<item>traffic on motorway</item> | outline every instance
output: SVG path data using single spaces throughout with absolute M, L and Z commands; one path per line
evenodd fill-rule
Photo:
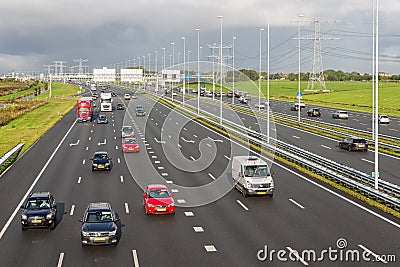
M 10 178 L 21 177 L 17 191 L 7 199 L 0 221 L 4 226 L 0 234 L 0 261 L 2 265 L 21 266 L 55 266 L 61 261 L 63 266 L 140 266 L 150 266 L 162 264 L 168 266 L 254 266 L 287 264 L 279 261 L 271 251 L 281 251 L 281 258 L 298 255 L 290 262 L 294 265 L 312 265 L 314 260 L 301 252 L 314 250 L 319 257 L 328 249 L 361 255 L 367 251 L 370 257 L 388 263 L 400 248 L 395 239 L 400 227 L 400 221 L 293 168 L 289 165 L 275 161 L 273 156 L 257 152 L 254 147 L 197 121 L 147 94 L 111 85 L 102 92 L 93 85 L 77 102 L 77 106 L 33 146 L 2 178 L 2 194 L 14 182 Z M 371 157 L 366 140 L 351 136 L 339 142 L 276 123 L 271 129 L 280 139 L 356 168 L 371 169 Z M 304 105 L 300 110 L 304 117 L 336 123 L 355 123 L 351 118 L 363 116 L 349 112 L 349 119 L 342 120 L 342 111 Z M 264 127 L 265 120 L 236 110 L 238 117 L 245 127 L 258 130 Z M 398 176 L 395 172 L 398 159 L 385 156 L 382 160 L 382 174 L 395 182 Z M 293 114 L 293 103 L 272 101 L 262 107 Z M 201 101 L 200 106 L 211 113 L 218 114 L 218 109 L 213 102 Z M 351 266 L 365 266 L 365 261 L 351 261 Z M 26 257 L 12 257 L 19 251 L 25 251 Z M 322 262 L 328 265 L 333 263 L 327 256 Z M 232 114 L 232 109 L 224 107 L 225 114 Z M 235 103 L 246 106 L 236 97 Z M 254 100 L 249 100 L 247 106 L 255 104 Z M 231 101 L 231 97 L 225 96 L 225 101 Z M 359 154 L 348 152 L 362 150 Z M 211 96 L 203 95 L 204 101 Z M 349 262 L 337 261 L 341 265 Z M 32 175 L 26 176 L 27 169 Z

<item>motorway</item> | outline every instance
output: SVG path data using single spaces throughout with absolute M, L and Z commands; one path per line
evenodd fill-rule
M 270 128 L 271 136 L 292 145 L 302 148 L 319 155 L 368 174 L 374 172 L 374 152 L 349 152 L 338 147 L 338 141 L 333 139 L 316 134 L 310 133 L 297 128 L 278 123 L 271 123 Z M 398 172 L 398 166 L 400 158 L 380 153 L 379 162 L 380 178 L 395 184 L 400 185 L 400 175 Z M 256 130 L 262 127 L 265 135 L 267 125 L 266 120 L 261 117 L 255 117 L 244 112 L 237 111 L 234 120 L 231 115 L 232 111 L 228 107 L 223 107 L 223 116 L 227 119 L 251 129 Z M 290 106 L 287 102 L 277 101 L 271 101 L 271 116 L 274 116 L 273 112 L 286 112 L 297 113 L 294 111 L 290 111 Z M 200 108 L 219 117 L 219 102 L 201 101 Z M 329 114 L 315 119 L 329 122 L 336 121 L 342 121 L 349 122 L 346 120 L 336 120 L 331 118 Z M 395 124 L 400 124 L 396 118 L 388 125 L 381 125 L 378 127 L 387 129 Z M 369 119 L 367 114 L 357 114 L 361 121 L 365 122 Z M 186 103 L 196 108 L 197 100 L 189 99 Z M 347 126 L 357 129 L 363 129 L 360 125 L 356 125 L 354 122 Z M 307 109 L 302 110 L 302 116 L 304 117 Z M 180 96 L 175 99 L 182 100 Z M 200 98 L 203 100 L 208 98 Z M 256 102 L 256 99 L 251 100 Z
M 322 263 L 303 258 L 289 259 L 288 253 L 295 250 L 314 250 L 319 254 L 322 250 L 332 248 L 344 252 L 351 250 L 396 256 L 400 260 L 400 245 L 396 238 L 399 234 L 400 220 L 368 206 L 320 183 L 307 176 L 276 162 L 272 164 L 276 190 L 273 197 L 244 197 L 234 189 L 221 194 L 230 183 L 229 177 L 231 156 L 251 153 L 246 146 L 219 134 L 197 123 L 143 95 L 129 101 L 122 100 L 123 89 L 112 89 L 118 93 L 114 104 L 122 101 L 128 106 L 126 111 L 115 110 L 107 114 L 110 122 L 106 126 L 93 123 L 75 123 L 75 110 L 71 111 L 64 117 L 13 165 L 0 179 L 0 198 L 2 205 L 0 216 L 0 266 L 203 266 L 296 266 L 313 265 L 336 266 L 397 266 L 383 257 L 377 262 L 347 262 L 343 260 L 329 260 L 326 254 Z M 80 247 L 80 220 L 88 203 L 96 201 L 106 201 L 111 203 L 121 219 L 122 234 L 118 246 L 90 247 Z M 57 224 L 55 230 L 30 230 L 22 233 L 20 223 L 20 206 L 30 191 L 51 191 L 58 202 Z M 143 184 L 155 182 L 166 183 L 174 194 L 178 206 L 176 215 L 147 216 L 143 211 L 142 200 Z M 133 125 L 142 150 L 138 154 L 124 154 L 121 150 L 120 128 L 127 124 Z M 90 159 L 93 153 L 100 150 L 107 150 L 113 159 L 114 167 L 110 172 L 90 172 Z M 278 259 L 276 254 L 264 261 L 257 259 L 258 252 L 266 246 L 271 250 L 285 250 L 287 262 Z M 136 117 L 133 110 L 137 104 L 143 105 L 147 113 L 145 117 Z M 278 136 L 291 134 L 295 131 L 277 127 Z M 291 143 L 311 135 L 296 133 L 301 138 L 291 138 Z M 353 159 L 362 154 L 351 153 Z M 316 148 L 321 140 L 314 140 Z M 347 246 L 342 246 L 346 240 Z

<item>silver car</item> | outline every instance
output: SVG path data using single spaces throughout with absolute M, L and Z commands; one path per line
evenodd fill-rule
M 123 126 L 121 130 L 121 136 L 122 138 L 129 137 L 133 137 L 135 136 L 132 126 Z

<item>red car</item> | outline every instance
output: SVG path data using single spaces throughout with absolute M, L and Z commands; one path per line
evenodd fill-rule
M 127 137 L 122 139 L 122 148 L 123 152 L 138 152 L 140 151 L 140 147 L 139 144 L 135 138 L 131 137 Z
M 146 189 L 143 194 L 143 201 L 144 207 L 146 214 L 175 214 L 175 203 L 173 199 L 174 195 L 170 193 L 168 189 L 165 185 L 157 184 L 151 184 L 153 185 L 148 185 Z

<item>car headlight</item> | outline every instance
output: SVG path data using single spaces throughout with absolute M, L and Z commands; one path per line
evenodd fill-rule
M 88 235 L 89 237 L 89 232 L 83 231 L 82 230 L 82 235 L 87 237 Z
M 21 217 L 21 219 L 25 221 L 26 220 L 29 218 L 24 214 L 22 214 Z
M 175 206 L 175 203 L 172 203 L 168 204 L 168 207 L 172 207 Z
M 105 166 L 109 166 L 111 164 L 109 163 L 105 163 Z
M 97 167 L 97 163 L 95 163 L 91 164 L 95 167 Z
M 109 232 L 109 236 L 115 236 L 117 231 L 118 230 L 113 230 L 115 231 L 111 231 Z
M 46 215 L 46 219 L 50 220 L 51 218 L 52 220 L 52 213 L 50 213 Z
M 147 203 L 147 206 L 150 207 L 154 207 L 154 205 L 150 203 Z

